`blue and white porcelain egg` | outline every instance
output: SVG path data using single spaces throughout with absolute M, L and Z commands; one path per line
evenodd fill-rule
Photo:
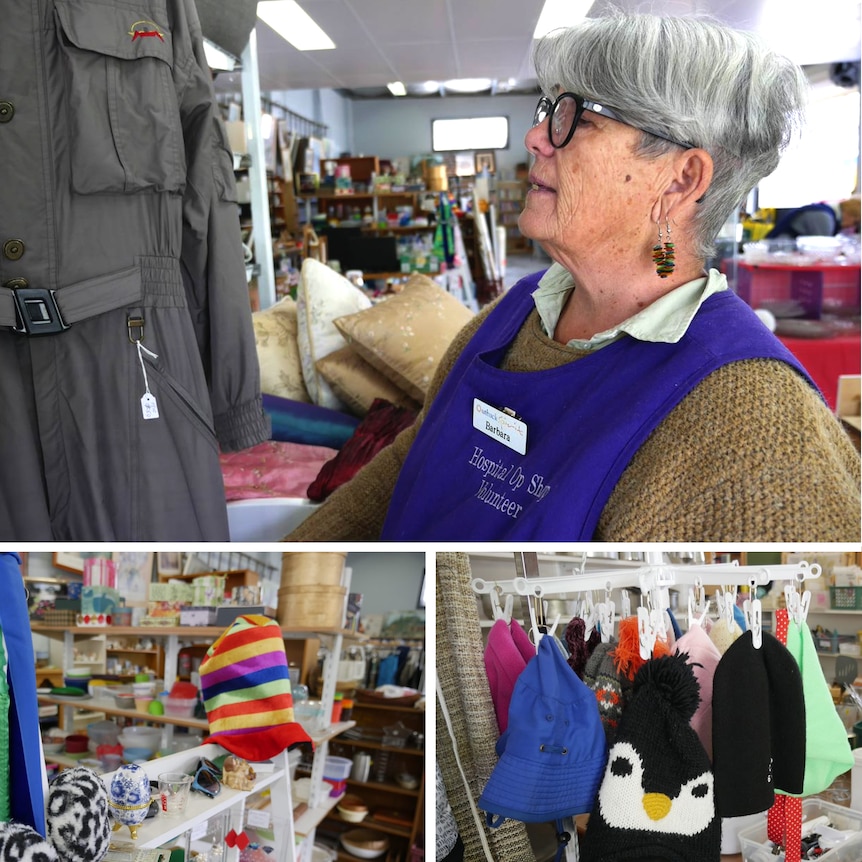
M 134 764 L 120 766 L 112 778 L 108 792 L 109 811 L 114 821 L 113 831 L 117 830 L 124 826 L 128 826 L 132 839 L 137 839 L 137 829 L 147 816 L 151 797 L 149 778 L 143 768 Z

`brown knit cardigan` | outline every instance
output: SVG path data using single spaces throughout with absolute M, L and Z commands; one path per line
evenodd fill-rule
M 756 359 L 730 363 L 710 374 L 672 410 L 633 457 L 601 514 L 594 540 L 612 542 L 860 542 L 860 457 L 839 423 L 809 384 L 794 370 L 780 361 Z M 290 541 L 342 541 L 379 539 L 399 470 L 427 411 L 423 409 L 416 422 L 286 538 Z M 513 372 L 537 371 L 577 360 L 586 354 L 554 341 L 543 332 L 537 312 L 533 309 L 510 348 L 502 367 Z M 429 406 L 454 362 L 493 306 L 479 313 L 456 337 L 438 370 L 425 402 Z M 537 539 L 565 541 L 568 535 L 553 535 Z M 624 409 L 624 405 L 608 404 L 607 410 Z

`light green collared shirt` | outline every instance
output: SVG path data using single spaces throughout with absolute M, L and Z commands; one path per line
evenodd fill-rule
M 708 275 L 688 282 L 669 292 L 641 311 L 612 328 L 596 334 L 587 340 L 572 339 L 567 346 L 586 351 L 595 351 L 613 342 L 625 334 L 642 341 L 676 343 L 682 338 L 703 302 L 711 295 L 727 289 L 726 277 L 717 270 L 711 269 Z M 532 295 L 545 332 L 552 337 L 569 294 L 576 287 L 570 274 L 561 264 L 553 263 L 541 279 Z

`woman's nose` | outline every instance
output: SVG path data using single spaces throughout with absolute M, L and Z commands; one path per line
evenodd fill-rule
M 545 155 L 550 155 L 553 148 L 550 142 L 547 129 L 547 124 L 550 120 L 546 120 L 530 128 L 525 135 L 525 146 L 528 151 L 534 155 L 541 153 Z

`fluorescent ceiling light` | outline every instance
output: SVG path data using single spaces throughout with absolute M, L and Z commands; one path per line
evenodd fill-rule
M 387 83 L 387 87 L 393 96 L 406 96 L 407 94 L 406 88 L 403 82 L 398 81 L 396 82 Z
M 571 26 L 586 17 L 586 13 L 592 5 L 593 0 L 546 0 L 533 34 L 533 39 L 538 39 L 555 29 Z
M 293 0 L 261 0 L 257 7 L 257 15 L 261 19 L 298 50 L 303 51 L 335 49 L 335 44 L 307 13 Z
M 214 71 L 233 71 L 237 66 L 239 62 L 237 58 L 204 37 L 203 41 L 205 55 L 209 68 Z
M 480 92 L 490 88 L 492 83 L 489 78 L 464 78 L 462 79 L 454 79 L 445 81 L 443 86 L 447 89 L 455 92 L 464 93 Z

